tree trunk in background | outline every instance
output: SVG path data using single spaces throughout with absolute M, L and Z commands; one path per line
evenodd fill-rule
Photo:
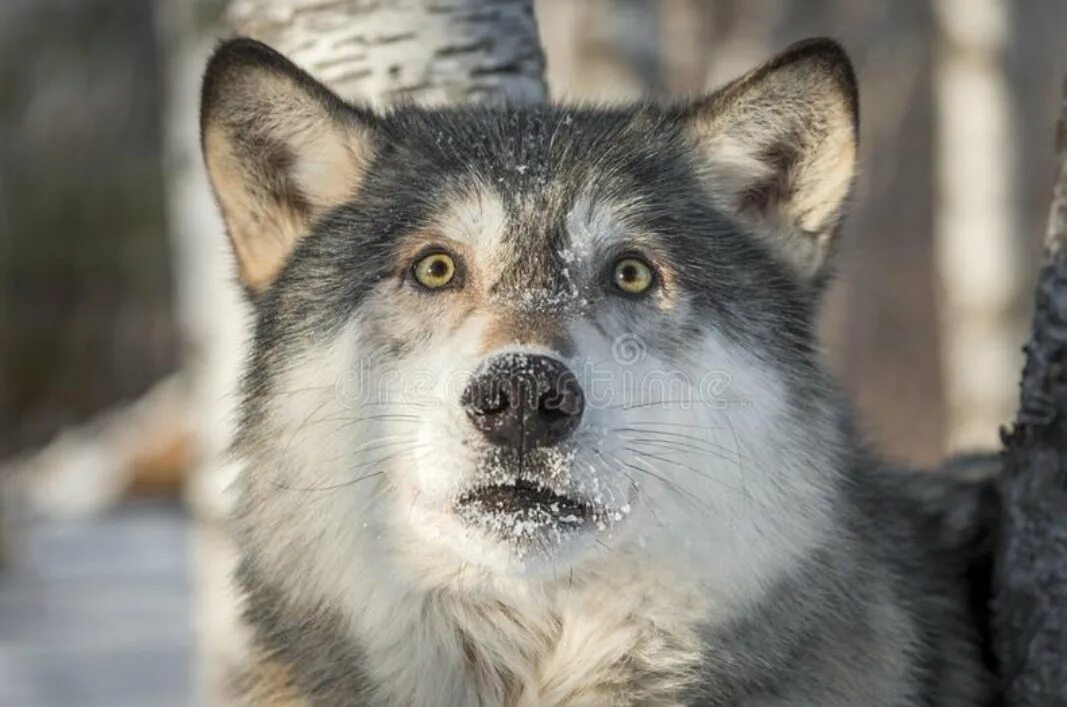
M 769 58 L 776 48 L 774 39 L 785 13 L 786 4 L 775 0 L 705 2 L 701 0 L 663 0 L 653 3 L 640 0 L 536 0 L 537 13 L 548 59 L 548 80 L 554 100 L 572 102 L 641 100 L 650 96 L 668 99 L 693 95 L 710 90 L 738 76 Z
M 197 431 L 202 462 L 191 480 L 190 497 L 197 521 L 192 541 L 199 652 L 197 669 L 198 704 L 225 705 L 226 682 L 244 650 L 245 639 L 237 614 L 238 605 L 230 579 L 237 554 L 224 524 L 232 502 L 224 493 L 236 471 L 223 460 L 230 441 L 238 373 L 244 354 L 249 313 L 234 283 L 233 266 L 200 161 L 198 127 L 199 78 L 218 31 L 218 0 L 200 0 L 190 3 L 161 2 L 169 44 L 171 86 L 168 119 L 171 130 L 168 141 L 169 191 L 181 317 L 187 339 L 186 360 L 200 425 Z M 401 100 L 435 105 L 452 102 L 509 99 L 513 103 L 545 100 L 544 63 L 531 0 L 400 0 L 377 4 L 362 0 L 233 0 L 226 10 L 228 30 L 259 39 L 281 51 L 348 100 L 384 107 Z
M 1006 707 L 1040 707 L 1067 705 L 1067 81 L 1065 85 L 1057 138 L 1059 169 L 1049 221 L 1045 263 L 1039 279 L 1031 337 L 1022 378 L 1020 407 L 1014 427 L 1005 437 L 1005 469 L 1001 481 L 1003 504 L 995 582 L 994 647 L 1000 665 Z
M 937 269 L 941 287 L 942 365 L 945 384 L 947 445 L 950 451 L 996 445 L 996 430 L 1010 419 L 1016 405 L 1015 374 L 1022 360 L 1018 348 L 1023 338 L 1024 319 L 1021 315 L 1028 272 L 1020 229 L 1015 171 L 1016 129 L 1015 103 L 1009 93 L 1004 50 L 1012 34 L 1006 0 L 939 0 L 935 5 L 940 44 L 935 63 L 934 81 L 937 110 L 938 186 L 939 201 L 935 226 Z
M 657 92 L 661 87 L 661 55 L 658 32 L 659 18 L 658 5 L 640 0 L 577 0 L 561 2 L 557 0 L 536 0 L 538 22 L 548 58 L 548 80 L 553 99 L 560 102 L 617 101 L 636 100 Z
M 686 25 L 697 27 L 704 23 L 713 33 L 705 39 L 703 75 L 697 86 L 683 90 L 712 90 L 738 77 L 767 60 L 775 53 L 785 48 L 785 44 L 779 37 L 784 28 L 783 23 L 796 0 L 785 2 L 778 0 L 733 0 L 729 2 L 706 3 L 690 0 L 671 0 L 664 11 L 677 16 L 675 20 L 665 19 L 665 26 L 681 29 Z M 684 66 L 686 60 L 679 50 L 670 48 L 677 40 L 665 34 L 663 40 L 665 52 L 672 67 Z M 679 6 L 688 6 L 685 13 Z
M 531 0 L 394 0 L 385 4 L 355 0 L 332 2 L 317 0 L 233 0 L 229 12 L 230 24 L 240 34 L 255 37 L 277 48 L 345 98 L 381 107 L 403 99 L 429 105 L 506 97 L 515 103 L 545 100 L 544 56 L 541 50 Z
M 175 368 L 177 355 L 170 304 L 170 263 L 163 229 L 162 188 L 158 166 L 159 142 L 158 72 L 151 5 L 139 0 L 0 0 L 0 460 L 46 445 L 54 435 L 123 400 L 135 399 Z

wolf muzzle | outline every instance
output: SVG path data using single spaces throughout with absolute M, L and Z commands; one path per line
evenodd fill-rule
M 564 363 L 548 356 L 516 353 L 493 356 L 470 380 L 461 398 L 461 403 L 472 423 L 491 443 L 521 450 L 557 444 L 570 436 L 579 425 L 585 406 L 584 394 L 576 377 Z

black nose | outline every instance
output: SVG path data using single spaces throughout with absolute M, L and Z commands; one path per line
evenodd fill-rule
M 555 444 L 569 436 L 578 427 L 584 408 L 584 394 L 575 376 L 562 362 L 546 356 L 515 353 L 500 355 L 490 360 L 481 372 L 471 378 L 461 400 L 472 423 L 494 444 L 513 446 L 520 450 Z

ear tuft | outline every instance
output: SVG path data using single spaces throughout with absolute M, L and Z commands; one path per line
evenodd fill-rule
M 797 43 L 762 66 L 682 110 L 682 121 L 698 147 L 698 166 L 713 200 L 761 236 L 802 281 L 813 282 L 821 279 L 833 248 L 843 210 L 854 178 L 858 133 L 858 93 L 853 69 L 844 50 L 833 40 L 818 38 Z
M 350 106 L 280 54 L 258 41 L 241 38 L 222 43 L 209 61 L 203 83 L 201 101 L 201 139 L 205 163 L 237 258 L 241 280 L 252 292 L 262 292 L 272 283 L 300 239 L 307 235 L 315 218 L 350 198 L 358 188 L 373 151 L 373 117 Z

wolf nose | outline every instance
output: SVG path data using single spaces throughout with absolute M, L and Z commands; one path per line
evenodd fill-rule
M 474 375 L 462 395 L 461 402 L 474 426 L 492 443 L 524 449 L 555 444 L 568 437 L 578 427 L 584 408 L 584 394 L 574 374 L 561 362 L 551 357 L 518 353 L 500 355 L 490 360 L 481 373 Z

